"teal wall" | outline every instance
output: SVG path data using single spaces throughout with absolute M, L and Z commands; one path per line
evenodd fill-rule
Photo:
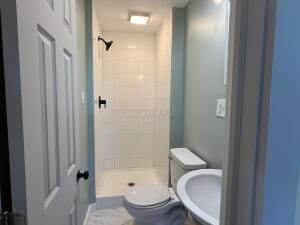
M 183 125 L 183 118 L 182 114 L 183 108 L 183 80 L 184 66 L 185 32 L 185 10 L 180 8 L 172 8 L 172 43 L 171 66 L 171 83 L 170 116 L 170 147 L 173 148 L 178 147 L 182 147 Z
M 86 8 L 85 12 L 86 40 L 86 87 L 87 93 L 86 91 L 87 103 L 87 116 L 88 138 L 88 159 L 90 176 L 89 181 L 89 199 L 91 203 L 96 202 L 95 178 L 95 153 L 94 130 L 94 96 L 93 89 L 94 91 L 93 78 L 93 32 L 92 28 L 93 24 L 93 20 L 92 18 L 93 14 L 92 7 L 93 7 L 92 0 L 85 0 Z
M 273 64 L 269 113 L 269 119 L 267 145 L 266 163 L 264 195 L 263 202 L 262 225 L 299 225 L 300 223 L 300 134 L 300 124 L 299 115 L 300 107 L 299 103 L 300 93 L 300 46 L 299 42 L 300 38 L 300 16 L 299 12 L 300 4 L 300 0 L 283 0 L 277 2 L 277 10 L 275 30 L 275 41 L 273 57 Z
M 85 25 L 85 0 L 76 0 L 77 28 L 77 36 L 78 58 L 78 66 L 79 84 L 79 88 L 78 99 L 80 99 L 82 91 L 86 93 L 86 63 L 85 59 L 86 55 L 85 34 L 86 36 Z M 88 159 L 87 136 L 87 109 L 86 104 L 84 105 L 80 104 L 79 114 L 80 128 L 79 130 L 80 134 L 80 153 L 79 158 L 80 166 L 79 164 L 81 170 L 88 170 Z M 89 190 L 88 183 L 82 180 L 79 184 L 79 197 L 78 201 L 79 201 L 77 214 L 78 218 L 78 224 L 83 224 L 84 219 L 89 205 Z
M 185 44 L 186 48 L 185 53 L 184 85 L 183 98 L 183 145 L 189 148 L 201 157 L 208 162 L 209 167 L 214 168 L 222 168 L 223 155 L 225 142 L 225 119 L 216 117 L 216 104 L 218 98 L 225 98 L 226 90 L 224 83 L 224 64 L 226 35 L 225 32 L 225 23 L 226 7 L 225 3 L 217 4 L 211 0 L 191 0 L 186 8 L 186 31 Z

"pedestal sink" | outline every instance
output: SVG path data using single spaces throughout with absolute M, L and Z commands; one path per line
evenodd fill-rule
M 221 196 L 221 190 L 222 172 L 221 170 L 207 169 L 202 169 L 187 173 L 180 178 L 177 184 L 177 189 L 178 195 L 184 205 L 189 211 L 194 219 L 198 224 L 205 225 L 219 225 L 220 204 Z

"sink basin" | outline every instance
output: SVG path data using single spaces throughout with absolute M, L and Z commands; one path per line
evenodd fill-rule
M 187 173 L 180 178 L 177 184 L 177 193 L 183 204 L 188 210 L 191 214 L 195 221 L 200 224 L 207 225 L 219 225 L 220 203 L 221 197 L 222 170 L 206 169 L 202 169 Z

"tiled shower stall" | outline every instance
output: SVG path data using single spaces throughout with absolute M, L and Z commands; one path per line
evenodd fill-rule
M 102 99 L 107 99 L 107 107 L 95 110 L 99 115 L 100 120 L 95 125 L 95 129 L 98 134 L 96 142 L 96 174 L 97 196 L 108 196 L 104 191 L 111 188 L 104 187 L 104 180 L 112 180 L 122 175 L 127 177 L 128 182 L 132 177 L 141 177 L 137 174 L 144 174 L 143 178 L 138 179 L 137 183 L 167 183 L 168 156 L 169 146 L 170 92 L 171 56 L 171 28 L 171 15 L 162 26 L 158 34 L 141 34 L 118 32 L 103 32 L 104 39 L 115 41 L 108 52 L 103 47 L 99 54 L 102 65 L 102 70 L 97 79 L 101 84 L 98 91 Z M 116 186 L 121 186 L 115 193 L 121 193 L 121 189 L 125 189 L 120 182 L 116 182 Z
M 104 33 L 104 38 L 108 40 L 115 40 L 112 47 L 108 52 L 104 51 L 103 66 L 103 96 L 107 101 L 107 109 L 100 111 L 103 124 L 102 129 L 103 135 L 104 169 L 118 169 L 148 167 L 152 167 L 154 162 L 154 142 L 155 100 L 156 62 L 155 45 L 155 35 L 147 35 L 123 33 Z

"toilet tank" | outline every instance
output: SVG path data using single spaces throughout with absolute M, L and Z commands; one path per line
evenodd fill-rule
M 170 150 L 170 169 L 171 185 L 175 191 L 176 192 L 177 183 L 180 177 L 186 173 L 187 173 L 194 170 L 203 169 L 207 168 L 207 163 L 205 162 L 199 157 L 188 149 L 186 148 L 174 148 Z

